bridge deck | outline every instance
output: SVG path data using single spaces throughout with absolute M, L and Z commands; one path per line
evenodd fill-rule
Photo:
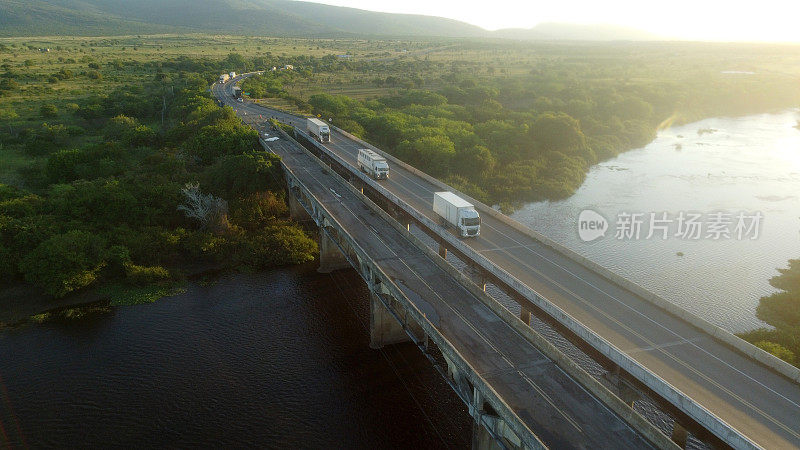
M 463 241 L 562 309 L 651 371 L 759 445 L 766 448 L 783 448 L 800 447 L 800 386 L 768 369 L 760 363 L 741 354 L 687 323 L 526 235 L 488 215 L 483 215 L 481 236 Z M 422 178 L 394 165 L 389 179 L 380 182 L 383 186 L 426 216 L 435 219 L 432 209 L 433 193 L 441 189 Z M 245 119 L 255 119 L 260 115 L 277 117 L 282 121 L 304 128 L 302 119 L 252 104 L 230 102 Z M 359 144 L 334 131 L 328 148 L 355 167 Z
M 335 177 L 323 171 L 314 158 L 285 140 L 267 143 L 273 151 L 281 156 L 284 162 L 358 243 L 416 306 L 420 309 L 438 330 L 512 409 L 545 445 L 555 448 L 583 448 L 594 446 L 609 448 L 646 448 L 651 446 L 622 420 L 586 391 L 465 288 L 411 243 L 397 230 L 375 213 Z

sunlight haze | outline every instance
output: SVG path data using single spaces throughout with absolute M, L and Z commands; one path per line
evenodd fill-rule
M 499 0 L 489 4 L 478 2 L 408 0 L 403 2 L 376 0 L 366 2 L 355 0 L 321 0 L 320 3 L 386 12 L 430 15 L 450 18 L 476 25 L 489 30 L 508 28 L 531 28 L 540 23 L 549 22 L 588 24 L 606 24 L 637 28 L 670 39 L 730 41 L 800 42 L 800 27 L 796 26 L 797 13 L 800 8 L 793 2 L 774 0 L 758 2 L 725 2 L 720 0 L 706 1 L 677 0 L 663 3 L 631 0 L 615 0 L 603 2 L 574 0 L 557 2 L 538 2 Z

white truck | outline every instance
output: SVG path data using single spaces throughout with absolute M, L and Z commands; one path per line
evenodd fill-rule
M 376 152 L 370 149 L 359 149 L 357 160 L 359 169 L 367 174 L 376 180 L 387 179 L 389 174 L 389 169 L 388 164 L 385 158 Z
M 219 83 L 221 84 L 227 82 L 230 78 L 228 74 L 221 74 L 219 78 Z
M 232 72 L 229 73 L 229 76 L 231 79 L 236 77 L 236 73 L 232 71 Z
M 473 205 L 455 194 L 446 190 L 445 192 L 434 192 L 433 211 L 441 217 L 450 225 L 456 228 L 460 237 L 472 237 L 480 235 L 480 217 Z
M 328 125 L 324 122 L 316 118 L 308 118 L 307 123 L 307 129 L 308 133 L 315 137 L 320 143 L 327 142 L 331 142 L 330 129 Z

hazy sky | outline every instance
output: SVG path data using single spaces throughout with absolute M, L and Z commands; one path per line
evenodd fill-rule
M 515 0 L 474 1 L 442 0 L 310 0 L 316 2 L 379 11 L 421 14 L 448 17 L 477 25 L 490 30 L 513 27 L 530 28 L 541 22 L 592 23 L 614 24 L 638 28 L 671 38 L 698 40 L 773 41 L 800 42 L 800 0 L 674 0 L 659 2 L 644 0 L 559 0 L 553 1 Z

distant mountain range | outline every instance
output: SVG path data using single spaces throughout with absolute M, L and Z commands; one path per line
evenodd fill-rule
M 541 24 L 531 29 L 510 29 L 491 32 L 476 26 L 455 20 L 431 16 L 385 13 L 292 0 L 0 0 L 0 36 L 67 35 L 109 35 L 194 32 L 251 35 L 331 37 L 364 36 L 387 37 L 494 37 L 518 39 L 627 40 L 650 40 L 658 37 L 642 31 L 623 27 L 596 25 Z

